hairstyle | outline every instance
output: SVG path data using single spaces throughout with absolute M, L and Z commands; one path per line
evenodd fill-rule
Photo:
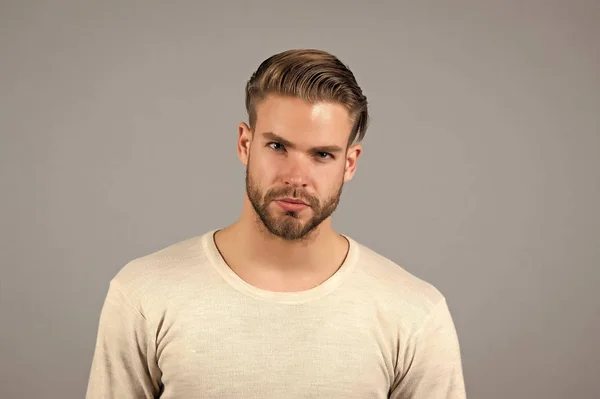
M 275 94 L 300 98 L 310 102 L 329 101 L 340 103 L 346 107 L 354 123 L 349 139 L 348 146 L 361 141 L 365 136 L 369 120 L 367 98 L 363 94 L 351 70 L 335 56 L 325 51 L 313 49 L 296 49 L 282 52 L 271 56 L 262 62 L 247 83 L 245 103 L 251 129 L 255 129 L 257 105 L 270 94 Z

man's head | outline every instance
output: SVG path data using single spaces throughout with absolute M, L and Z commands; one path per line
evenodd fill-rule
M 334 212 L 339 202 L 343 184 L 354 176 L 357 161 L 362 149 L 360 143 L 366 132 L 368 121 L 367 101 L 350 70 L 333 55 L 319 50 L 291 50 L 272 56 L 263 62 L 248 82 L 246 88 L 246 106 L 250 124 L 241 123 L 239 127 L 238 154 L 246 167 L 246 195 L 259 220 L 271 234 L 287 240 L 304 239 Z

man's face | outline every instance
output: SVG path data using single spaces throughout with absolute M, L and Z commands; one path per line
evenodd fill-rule
M 344 105 L 332 103 L 320 103 L 312 104 L 296 98 L 277 96 L 266 97 L 257 107 L 257 118 L 254 132 L 245 132 L 251 135 L 246 160 L 246 189 L 248 198 L 260 220 L 271 234 L 287 240 L 299 240 L 305 238 L 333 213 L 338 205 L 344 182 L 350 179 L 354 170 L 354 165 L 360 151 L 359 145 L 347 149 L 348 140 L 353 124 Z

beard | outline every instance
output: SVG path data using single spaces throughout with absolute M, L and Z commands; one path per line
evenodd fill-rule
M 334 194 L 322 202 L 317 198 L 296 187 L 291 187 L 273 188 L 263 193 L 258 184 L 249 172 L 250 166 L 249 161 L 246 170 L 246 189 L 247 195 L 258 217 L 268 232 L 275 236 L 288 241 L 295 241 L 308 238 L 310 233 L 314 231 L 317 227 L 335 211 L 339 203 L 343 186 L 343 180 L 340 182 L 339 187 Z M 308 221 L 304 222 L 300 219 L 298 212 L 291 211 L 287 211 L 280 214 L 269 210 L 269 206 L 273 201 L 284 197 L 291 197 L 300 199 L 307 203 L 312 211 L 313 215 Z

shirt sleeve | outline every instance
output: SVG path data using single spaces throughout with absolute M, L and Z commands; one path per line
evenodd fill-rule
M 129 301 L 125 295 L 114 282 L 111 282 L 100 316 L 94 355 L 86 395 L 86 399 L 139 398 L 154 398 L 159 396 L 160 374 L 156 360 L 154 340 L 149 333 L 147 320 Z
M 409 341 L 404 353 L 403 369 L 396 379 L 395 384 L 390 393 L 390 399 L 466 399 L 466 395 L 459 342 L 456 330 L 446 301 L 444 298 L 433 310 L 427 321 L 417 334 Z

